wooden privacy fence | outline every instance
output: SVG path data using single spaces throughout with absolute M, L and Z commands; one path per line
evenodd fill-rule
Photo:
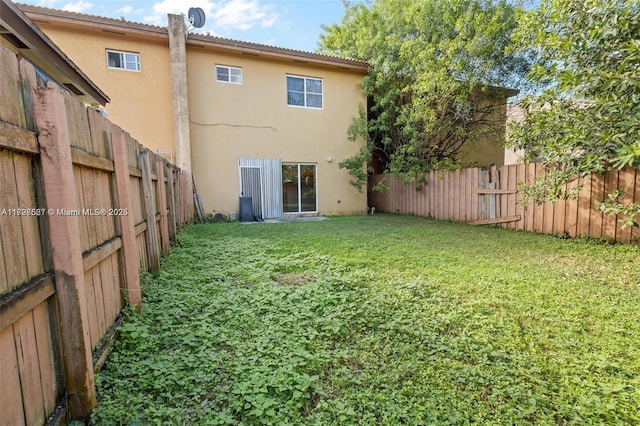
M 401 213 L 475 224 L 498 224 L 502 227 L 551 234 L 563 234 L 571 237 L 589 236 L 617 242 L 638 244 L 640 232 L 637 228 L 627 227 L 622 229 L 617 217 L 600 213 L 597 206 L 611 192 L 617 189 L 623 194 L 622 203 L 640 202 L 640 171 L 632 168 L 627 168 L 605 175 L 594 174 L 570 183 L 567 187 L 582 186 L 576 199 L 521 206 L 517 203 L 522 197 L 517 191 L 519 182 L 529 183 L 545 172 L 542 164 L 496 166 L 489 169 L 471 168 L 445 172 L 429 172 L 426 176 L 427 183 L 417 189 L 416 183 L 404 183 L 398 178 L 388 175 L 376 175 L 371 178 L 373 186 L 383 181 L 388 190 L 372 193 L 372 205 L 379 211 Z
M 69 411 L 74 418 L 86 418 L 96 403 L 94 371 L 102 361 L 104 342 L 110 337 L 127 298 L 133 305 L 140 302 L 139 269 L 156 270 L 162 252 L 167 253 L 179 227 L 191 219 L 192 194 L 186 194 L 186 175 L 160 157 L 150 152 L 91 108 L 87 108 L 53 83 L 44 81 L 31 64 L 0 47 L 0 269 L 0 425 L 35 425 L 63 421 Z

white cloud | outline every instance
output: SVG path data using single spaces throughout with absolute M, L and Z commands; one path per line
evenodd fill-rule
M 133 7 L 129 6 L 125 6 L 121 8 L 114 10 L 114 13 L 124 15 L 130 14 L 134 11 Z
M 274 13 L 270 13 L 267 17 L 260 22 L 261 26 L 266 28 L 271 27 L 277 22 L 279 18 L 278 14 Z
M 187 14 L 189 7 L 199 7 L 203 9 L 207 17 L 211 16 L 212 11 L 215 6 L 214 2 L 207 0 L 192 0 L 187 3 L 183 0 L 162 0 L 164 1 L 154 3 L 153 5 L 151 14 L 143 19 L 147 23 L 155 25 L 166 25 L 166 18 L 167 14 Z
M 108 16 L 122 18 L 128 21 L 139 22 L 147 22 L 145 17 L 148 15 L 148 9 L 137 7 L 137 8 L 131 5 L 127 5 L 120 8 L 116 9 L 112 11 L 105 12 L 105 16 Z
M 264 4 L 259 0 L 224 0 L 216 2 L 209 0 L 193 0 L 188 3 L 189 7 L 201 7 L 206 14 L 206 26 L 202 29 L 212 32 L 220 30 L 248 30 L 258 25 L 264 27 L 271 27 L 278 21 L 279 15 L 274 12 L 272 4 Z M 167 13 L 182 13 L 186 15 L 188 8 L 183 0 L 164 0 L 153 4 L 152 13 L 144 18 L 145 22 L 156 25 L 165 25 Z
M 80 0 L 73 3 L 67 3 L 63 8 L 63 10 L 73 12 L 77 12 L 81 13 L 86 11 L 91 8 L 94 4 L 84 1 Z
M 39 0 L 34 3 L 38 6 L 50 8 L 56 8 L 56 0 Z M 21 3 L 20 1 L 16 1 L 16 3 Z M 29 3 L 27 4 L 32 4 L 30 3 Z
M 166 18 L 165 20 L 166 15 L 160 14 L 161 15 L 157 15 L 153 14 L 155 15 L 147 15 L 142 18 L 141 21 L 142 22 L 147 24 L 161 26 L 166 25 Z
M 268 4 L 263 5 L 257 0 L 231 0 L 214 11 L 214 18 L 216 27 L 234 29 L 248 30 L 257 25 L 264 27 L 270 27 L 274 25 L 278 18 L 278 14 L 272 11 L 272 6 Z

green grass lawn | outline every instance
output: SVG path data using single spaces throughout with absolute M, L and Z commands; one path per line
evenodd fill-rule
M 556 237 L 463 225 L 409 216 L 377 215 L 360 217 L 340 217 L 321 222 L 241 225 L 237 223 L 197 225 L 184 228 L 157 278 L 147 278 L 142 315 L 130 314 L 107 364 L 98 377 L 99 404 L 92 418 L 97 424 L 254 424 L 295 425 L 552 424 L 640 424 L 640 248 L 607 245 L 591 240 L 563 240 Z

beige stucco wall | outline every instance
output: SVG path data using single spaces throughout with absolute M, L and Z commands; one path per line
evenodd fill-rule
M 326 215 L 366 213 L 366 194 L 358 192 L 349 182 L 347 171 L 338 168 L 338 162 L 358 152 L 359 144 L 348 140 L 345 132 L 358 111 L 358 104 L 365 102 L 356 85 L 363 80 L 363 75 L 290 62 L 277 62 L 245 55 L 222 54 L 216 51 L 188 47 L 187 54 L 192 152 L 192 165 L 206 213 L 238 211 L 239 183 L 238 158 L 278 158 L 285 162 L 301 162 L 317 164 L 318 213 Z M 286 74 L 323 79 L 323 109 L 315 109 L 286 106 Z M 242 85 L 215 82 L 215 64 L 242 68 L 243 80 Z
M 506 135 L 507 141 L 509 141 L 510 133 L 510 125 L 521 122 L 524 119 L 525 113 L 524 109 L 517 104 L 513 104 L 508 106 L 507 111 L 507 124 L 506 122 L 507 130 Z M 520 164 L 524 163 L 525 151 L 521 150 L 505 149 L 505 164 L 509 165 L 512 164 Z
M 458 160 L 465 165 L 483 167 L 488 167 L 492 165 L 500 165 L 504 164 L 505 156 L 505 150 L 504 146 L 505 140 L 505 124 L 507 107 L 505 98 L 503 104 L 495 106 L 490 119 L 491 124 L 489 124 L 485 133 L 476 140 L 463 146 L 458 156 Z M 486 101 L 489 102 L 497 102 L 495 101 Z
M 175 163 L 175 156 L 169 51 L 167 39 L 132 39 L 124 36 L 108 34 L 100 31 L 87 31 L 77 28 L 53 26 L 37 21 L 38 26 L 78 65 L 112 100 L 105 107 L 110 120 L 128 132 L 141 143 L 153 151 L 172 152 Z M 141 71 L 139 72 L 107 68 L 106 49 L 140 53 Z

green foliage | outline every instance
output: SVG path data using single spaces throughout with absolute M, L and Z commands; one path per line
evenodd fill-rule
M 619 201 L 625 195 L 618 190 L 616 190 L 607 196 L 606 200 L 598 205 L 598 210 L 606 214 L 620 215 L 618 220 L 621 224 L 622 229 L 628 226 L 632 226 L 636 228 L 640 227 L 640 225 L 637 218 L 640 218 L 640 204 L 634 203 L 629 203 L 625 204 Z
M 341 23 L 325 26 L 320 45 L 320 52 L 364 60 L 372 64 L 362 86 L 364 94 L 371 103 L 369 110 L 361 108 L 348 133 L 352 140 L 365 140 L 365 146 L 354 156 L 343 161 L 340 166 L 349 170 L 356 186 L 361 188 L 366 182 L 366 175 L 361 164 L 376 159 L 389 172 L 411 181 L 426 171 L 453 164 L 462 147 L 485 136 L 503 134 L 504 116 L 495 114 L 497 106 L 504 105 L 504 92 L 490 85 L 504 85 L 513 83 L 512 77 L 524 75 L 526 68 L 525 55 L 508 54 L 509 36 L 515 27 L 518 8 L 503 0 L 377 0 L 370 3 L 345 3 L 345 15 Z
M 582 186 L 577 184 L 571 186 L 569 190 L 565 187 L 567 176 L 566 170 L 559 169 L 554 167 L 547 167 L 543 177 L 538 177 L 530 183 L 518 182 L 518 189 L 520 198 L 517 202 L 518 205 L 527 206 L 534 201 L 539 205 L 543 204 L 545 200 L 571 199 L 573 200 L 577 199 Z
M 365 425 L 432 424 L 638 424 L 640 420 L 640 300 L 638 247 L 604 245 L 592 240 L 561 240 L 554 237 L 440 222 L 423 218 L 381 214 L 372 216 L 332 218 L 323 222 L 245 225 L 231 223 L 185 226 L 158 276 L 151 280 L 143 298 L 143 316 L 130 311 L 108 363 L 97 377 L 99 404 L 92 416 L 95 424 Z
M 528 76 L 535 82 L 548 84 L 548 88 L 539 96 L 527 98 L 521 105 L 528 113 L 525 120 L 515 128 L 512 138 L 513 147 L 527 150 L 528 159 L 537 159 L 545 163 L 551 172 L 540 180 L 538 187 L 546 186 L 547 190 L 538 192 L 539 199 L 555 199 L 565 195 L 561 186 L 577 177 L 606 172 L 628 166 L 640 168 L 640 66 L 640 2 L 636 0 L 542 0 L 539 7 L 522 16 L 519 28 L 514 36 L 517 46 L 536 52 L 539 61 Z

